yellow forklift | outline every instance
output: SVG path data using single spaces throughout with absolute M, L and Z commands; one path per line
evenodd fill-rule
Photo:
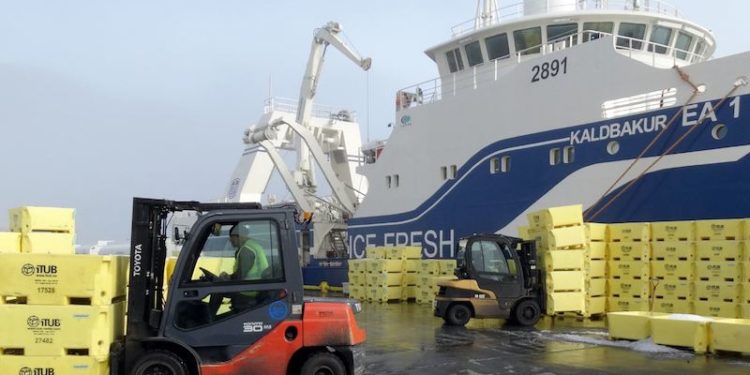
M 441 281 L 434 306 L 434 315 L 444 319 L 447 325 L 465 326 L 473 318 L 500 318 L 521 326 L 533 326 L 538 322 L 546 305 L 543 276 L 537 265 L 536 247 L 534 242 L 497 234 L 478 234 L 460 239 L 458 243 L 456 276 L 459 280 Z

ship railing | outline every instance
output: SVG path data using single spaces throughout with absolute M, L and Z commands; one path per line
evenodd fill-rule
M 547 2 L 546 7 L 539 13 L 548 13 L 569 12 L 587 10 L 627 11 L 652 13 L 660 15 L 669 16 L 680 18 L 681 15 L 677 7 L 667 2 L 656 0 L 580 0 L 572 4 L 553 5 Z M 496 17 L 491 19 L 491 22 L 477 22 L 476 18 L 465 21 L 451 28 L 452 36 L 457 37 L 480 29 L 523 17 L 526 13 L 524 1 L 519 1 L 506 5 L 500 5 L 494 11 Z
M 317 104 L 313 104 L 313 108 L 311 113 L 314 118 L 324 118 L 340 120 L 350 122 L 356 122 L 356 112 L 336 108 L 332 106 Z M 280 97 L 273 97 L 265 100 L 264 105 L 264 115 L 274 111 L 293 114 L 296 114 L 298 110 L 298 101 L 293 99 Z
M 468 90 L 474 90 L 496 81 L 516 65 L 527 60 L 563 50 L 581 44 L 607 37 L 611 38 L 613 48 L 618 52 L 637 60 L 655 67 L 675 66 L 678 62 L 689 63 L 694 63 L 707 60 L 708 56 L 702 53 L 688 51 L 638 38 L 626 37 L 598 31 L 587 30 L 579 33 L 572 34 L 532 47 L 519 51 L 514 55 L 507 55 L 485 63 L 473 66 L 469 70 L 443 77 L 438 77 L 415 84 L 398 91 L 396 99 L 397 110 L 438 102 L 445 96 L 456 96 L 461 92 Z

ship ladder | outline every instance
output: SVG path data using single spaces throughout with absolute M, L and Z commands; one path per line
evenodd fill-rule
M 345 231 L 341 230 L 332 230 L 329 234 L 329 238 L 331 247 L 334 257 L 344 257 L 348 251 L 346 243 L 344 239 L 345 237 Z
M 615 181 L 601 196 L 584 214 L 586 221 L 592 221 L 612 204 L 621 196 L 633 186 L 646 174 L 667 155 L 673 151 L 678 146 L 696 129 L 706 121 L 706 119 L 712 117 L 724 104 L 731 95 L 740 87 L 748 84 L 747 80 L 743 78 L 737 80 L 729 91 L 716 105 L 710 108 L 711 113 L 707 113 L 694 124 L 690 126 L 686 132 L 674 142 L 656 159 L 614 196 L 609 199 L 605 204 L 593 213 L 589 211 L 598 205 L 622 180 L 627 174 L 653 146 L 656 142 L 671 126 L 678 117 L 684 112 L 686 108 L 695 98 L 698 94 L 704 92 L 705 88 L 696 85 L 690 81 L 689 76 L 678 67 L 674 66 L 681 79 L 687 83 L 693 88 L 693 92 L 691 96 L 675 114 L 667 124 L 641 152 L 638 156 Z

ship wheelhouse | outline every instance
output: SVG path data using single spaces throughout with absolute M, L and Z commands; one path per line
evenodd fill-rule
M 677 9 L 660 1 L 638 0 L 615 1 L 599 0 L 526 0 L 497 8 L 492 0 L 484 11 L 479 10 L 476 18 L 453 27 L 451 40 L 429 49 L 425 53 L 437 64 L 439 78 L 413 85 L 397 93 L 397 110 L 434 102 L 499 79 L 516 64 L 551 53 L 603 38 L 610 38 L 616 52 L 657 68 L 669 68 L 699 63 L 710 59 L 716 49 L 715 40 L 711 32 L 705 28 L 681 18 Z M 565 62 L 559 62 L 553 70 L 566 69 Z

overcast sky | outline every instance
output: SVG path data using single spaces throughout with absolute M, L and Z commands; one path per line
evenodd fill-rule
M 369 124 L 370 139 L 386 138 L 393 113 L 394 92 L 399 89 L 437 76 L 435 67 L 422 51 L 450 38 L 450 27 L 474 16 L 476 0 L 389 0 L 253 1 L 249 0 L 197 1 L 182 0 L 168 1 L 67 1 L 0 0 L 0 208 L 0 212 L 21 205 L 67 206 L 77 208 L 79 243 L 90 244 L 99 239 L 125 240 L 129 237 L 132 196 L 203 200 L 219 198 L 243 149 L 242 131 L 259 118 L 271 84 L 273 95 L 296 99 L 307 59 L 313 30 L 333 19 L 343 24 L 346 36 L 361 54 L 373 57 L 373 68 L 366 74 L 334 50 L 328 50 L 316 102 L 357 111 L 364 138 Z M 750 40 L 741 31 L 750 12 L 750 2 L 738 0 L 706 1 L 672 0 L 688 18 L 713 30 L 718 41 L 717 57 L 750 50 Z M 7 216 L 0 213 L 0 231 L 7 229 Z

